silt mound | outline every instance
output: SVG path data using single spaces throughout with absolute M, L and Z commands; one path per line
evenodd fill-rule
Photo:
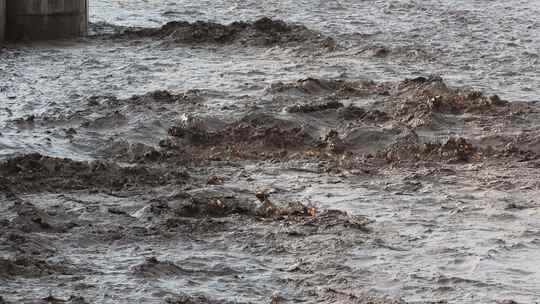
M 159 28 L 133 28 L 125 30 L 123 33 L 113 35 L 112 38 L 126 38 L 130 39 L 147 38 L 155 38 L 173 44 L 189 45 L 208 44 L 237 44 L 260 47 L 277 46 L 301 46 L 307 44 L 316 45 L 324 48 L 331 49 L 335 48 L 336 42 L 331 38 L 325 37 L 316 31 L 308 29 L 306 26 L 290 24 L 280 20 L 275 20 L 265 17 L 252 22 L 234 22 L 227 25 L 211 22 L 198 21 L 193 23 L 182 21 L 174 21 L 166 24 Z

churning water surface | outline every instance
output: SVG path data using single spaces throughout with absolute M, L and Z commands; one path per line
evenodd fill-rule
M 397 1 L 324 0 L 242 1 L 90 0 L 90 26 L 94 34 L 116 26 L 157 27 L 172 20 L 229 22 L 250 21 L 265 16 L 301 24 L 335 38 L 342 47 L 337 52 L 317 56 L 303 55 L 278 46 L 271 49 L 223 47 L 164 47 L 157 41 L 136 44 L 94 39 L 29 45 L 11 45 L 0 52 L 0 158 L 31 152 L 76 159 L 100 158 L 93 146 L 99 144 L 100 134 L 88 134 L 88 143 L 75 144 L 69 140 L 55 139 L 49 128 L 21 127 L 20 120 L 32 116 L 57 116 L 84 110 L 87 98 L 96 95 L 111 95 L 123 97 L 164 89 L 177 92 L 199 89 L 214 97 L 215 105 L 233 104 L 240 96 L 262 97 L 267 87 L 278 81 L 290 81 L 302 78 L 396 80 L 430 74 L 441 75 L 450 85 L 471 87 L 509 100 L 540 101 L 540 2 L 515 0 Z M 528 203 L 538 198 L 534 193 L 491 191 L 482 189 L 482 177 L 472 183 L 475 167 L 470 172 L 430 184 L 411 196 L 379 191 L 388 184 L 401 183 L 408 173 L 404 171 L 393 180 L 350 181 L 334 182 L 320 176 L 282 174 L 273 176 L 261 174 L 259 182 L 285 188 L 308 183 L 315 185 L 298 194 L 298 198 L 318 201 L 324 207 L 338 208 L 364 214 L 377 220 L 375 227 L 389 245 L 360 248 L 343 263 L 370 278 L 361 278 L 367 289 L 416 301 L 441 298 L 457 303 L 484 303 L 509 298 L 529 303 L 540 300 L 539 215 L 535 208 L 510 215 L 501 207 L 510 201 Z M 214 283 L 209 282 L 194 291 L 205 291 L 223 298 L 236 299 L 235 295 L 257 288 L 265 295 L 272 290 L 271 269 L 261 266 L 262 270 L 248 275 L 254 286 L 241 286 L 236 283 L 216 291 Z M 185 260 L 200 250 L 224 259 L 225 264 L 243 263 L 257 269 L 259 260 L 237 248 L 231 248 L 231 257 L 227 258 L 225 248 L 198 248 L 195 243 L 183 248 L 179 245 L 162 248 L 164 256 L 175 256 L 179 250 L 186 250 Z M 110 266 L 109 258 L 118 264 L 130 262 L 131 251 L 111 253 L 110 257 L 94 261 L 105 269 Z M 388 49 L 388 57 L 367 56 L 365 50 Z M 184 281 L 160 282 L 164 289 L 182 288 Z M 155 145 L 159 139 L 135 134 L 133 138 Z M 129 280 L 111 271 L 106 282 Z M 132 290 L 131 300 L 142 294 L 145 290 Z M 486 180 L 495 176 L 504 177 L 505 172 L 493 172 Z M 260 301 L 261 297 L 253 295 L 249 300 Z M 110 292 L 105 285 L 103 294 Z

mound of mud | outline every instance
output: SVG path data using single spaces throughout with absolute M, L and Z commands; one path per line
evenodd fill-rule
M 338 210 L 329 209 L 315 214 L 311 217 L 303 217 L 299 223 L 303 226 L 315 227 L 318 230 L 327 230 L 339 226 L 346 229 L 357 229 L 365 231 L 369 231 L 368 230 L 367 226 L 373 222 L 372 220 L 364 216 L 360 215 L 351 215 L 346 212 Z
M 253 214 L 256 206 L 248 194 L 237 189 L 231 189 L 220 186 L 208 186 L 210 187 L 200 188 L 178 193 L 168 196 L 155 198 L 151 203 L 132 215 L 138 218 L 149 220 L 158 219 L 184 217 L 196 218 L 203 217 L 221 217 L 233 214 Z
M 334 120 L 361 120 L 366 122 L 381 123 L 390 120 L 390 116 L 385 112 L 379 109 L 367 109 L 351 104 L 346 105 L 346 101 L 355 100 L 361 100 L 365 98 L 375 99 L 390 95 L 386 86 L 370 81 L 360 80 L 356 81 L 342 80 L 331 80 L 312 78 L 307 78 L 292 82 L 278 82 L 273 84 L 266 90 L 266 94 L 272 95 L 272 105 L 278 105 L 284 107 L 285 111 L 289 113 L 307 114 L 333 110 L 337 110 L 338 116 Z
M 431 142 L 421 143 L 415 133 L 412 133 L 399 139 L 392 145 L 377 154 L 377 157 L 393 162 L 398 161 L 419 161 L 417 160 L 429 161 L 465 162 L 482 159 L 485 155 L 485 151 L 474 146 L 464 138 L 460 137 L 450 137 L 446 142 Z
M 262 204 L 256 209 L 256 214 L 262 217 L 272 218 L 296 216 L 300 217 L 305 216 L 313 216 L 317 213 L 315 208 L 306 206 L 299 202 L 274 203 L 270 201 L 266 195 L 258 193 L 257 196 L 261 200 Z
M 204 44 L 230 44 L 237 43 L 243 45 L 264 47 L 277 45 L 284 46 L 301 46 L 307 44 L 316 45 L 324 48 L 331 49 L 335 48 L 336 44 L 334 40 L 330 38 L 324 37 L 319 33 L 300 25 L 288 24 L 280 20 L 274 20 L 265 17 L 252 22 L 236 22 L 226 25 L 210 22 L 198 21 L 194 23 L 179 21 L 170 22 L 159 28 L 147 28 L 141 29 L 137 28 L 127 29 L 122 33 L 111 36 L 116 39 L 121 38 L 133 39 L 144 38 L 155 38 L 173 44 L 185 44 L 189 45 Z
M 160 261 L 155 257 L 149 257 L 142 263 L 131 268 L 131 270 L 135 275 L 150 278 L 167 277 L 179 275 L 186 273 L 186 271 L 180 267 L 169 261 Z
M 450 88 L 446 85 L 441 77 L 432 76 L 428 77 L 420 77 L 412 79 L 408 79 L 398 84 L 398 91 L 402 93 L 413 89 L 417 97 L 427 97 L 433 110 L 443 113 L 459 114 L 469 112 L 482 112 L 497 111 L 499 107 L 507 106 L 508 102 L 500 99 L 497 95 L 487 96 L 480 92 L 476 91 L 461 89 L 454 89 Z
M 201 101 L 200 92 L 196 90 L 192 90 L 181 93 L 173 93 L 167 90 L 157 90 L 141 95 L 135 95 L 126 99 L 119 99 L 113 96 L 91 96 L 87 101 L 90 106 L 104 105 L 111 106 L 117 106 L 120 104 L 135 104 L 139 105 L 152 104 L 163 104 L 186 103 L 197 103 Z
M 367 227 L 372 221 L 364 216 L 352 215 L 342 211 L 334 210 L 320 210 L 308 204 L 307 205 L 297 201 L 288 201 L 270 200 L 268 194 L 257 192 L 256 197 L 259 202 L 255 202 L 251 193 L 237 189 L 228 189 L 219 186 L 192 190 L 167 197 L 157 199 L 132 215 L 142 221 L 151 222 L 150 230 L 157 234 L 172 232 L 188 232 L 193 231 L 208 232 L 226 229 L 225 222 L 229 221 L 231 216 L 238 216 L 236 220 L 251 221 L 252 220 L 284 224 L 295 229 L 299 233 L 307 235 L 338 228 L 344 230 L 356 229 L 367 231 Z
M 8 259 L 0 258 L 0 279 L 8 279 L 19 276 L 29 278 L 34 278 L 57 274 L 63 274 L 68 275 L 74 273 L 74 269 L 64 264 L 51 264 L 46 261 L 29 257 L 18 257 L 15 259 Z
M 90 304 L 83 297 L 77 296 L 72 295 L 66 300 L 54 297 L 55 296 L 49 295 L 48 297 L 37 300 L 32 301 L 31 303 L 34 304 Z
M 444 143 L 425 143 L 421 145 L 418 154 L 420 158 L 425 159 L 425 158 L 430 159 L 438 157 L 438 158 L 455 160 L 460 161 L 467 161 L 471 159 L 478 152 L 476 148 L 464 138 L 460 137 L 451 137 Z
M 270 94 L 284 94 L 292 96 L 298 96 L 305 95 L 309 96 L 324 95 L 333 95 L 341 97 L 359 97 L 364 96 L 370 93 L 377 92 L 377 88 L 373 82 L 367 81 L 330 80 L 314 78 L 307 78 L 303 79 L 300 79 L 294 82 L 278 82 L 271 85 L 267 92 Z
M 345 106 L 341 103 L 337 101 L 330 101 L 328 102 L 322 103 L 308 104 L 310 103 L 298 104 L 294 105 L 287 108 L 286 109 L 287 112 L 292 113 L 306 113 L 319 112 L 327 110 L 333 110 L 338 109 L 343 107 Z
M 467 113 L 489 115 L 495 115 L 506 114 L 510 112 L 512 108 L 508 102 L 502 100 L 496 95 L 490 96 L 486 96 L 480 92 L 464 89 L 451 88 L 447 86 L 441 77 L 435 76 L 429 77 L 420 77 L 406 80 L 397 84 L 393 90 L 385 108 L 392 113 L 395 119 L 407 123 L 413 127 L 428 126 L 435 124 L 441 119 L 435 116 L 439 114 L 456 115 L 461 115 Z
M 52 216 L 41 210 L 32 204 L 25 202 L 20 203 L 16 203 L 14 207 L 18 215 L 11 221 L 10 226 L 23 232 L 30 233 L 30 232 L 53 233 L 62 233 L 78 225 L 71 222 L 62 222 L 57 220 Z
M 165 299 L 165 303 L 168 304 L 232 304 L 233 302 L 218 300 L 211 299 L 207 297 L 202 295 L 194 296 L 186 294 L 178 294 L 180 295 L 176 295 L 170 296 Z
M 327 303 L 337 303 L 360 304 L 406 304 L 406 302 L 398 299 L 394 299 L 372 296 L 374 295 L 362 294 L 356 294 L 351 292 L 341 291 L 331 288 L 321 288 L 317 293 L 320 302 Z M 422 302 L 427 304 L 428 302 Z
M 328 210 L 319 210 L 313 206 L 307 205 L 297 201 L 287 202 L 277 202 L 271 201 L 268 194 L 264 192 L 257 192 L 256 197 L 262 204 L 256 208 L 255 214 L 260 217 L 273 220 L 282 220 L 300 229 L 310 227 L 320 230 L 326 230 L 338 226 L 347 229 L 354 229 L 367 230 L 366 226 L 374 221 L 363 216 L 351 215 L 343 211 L 330 209 Z
M 22 255 L 49 256 L 55 253 L 57 250 L 54 245 L 52 245 L 49 237 L 39 233 L 29 233 L 16 229 L 9 228 L 10 223 L 0 230 L 0 250 L 3 252 L 18 255 Z
M 223 216 L 233 214 L 247 214 L 252 213 L 254 209 L 254 205 L 253 201 L 249 199 L 247 193 L 219 186 L 200 188 L 186 192 L 189 198 L 182 203 L 176 202 L 174 206 L 176 213 L 183 216 Z
M 109 95 L 96 95 L 85 99 L 86 103 L 83 108 L 76 111 L 64 112 L 60 109 L 56 109 L 33 118 L 31 123 L 52 127 L 62 127 L 67 138 L 72 138 L 82 131 L 81 128 L 97 130 L 114 130 L 121 127 L 128 128 L 132 125 L 139 127 L 143 126 L 149 128 L 152 122 L 158 126 L 165 124 L 176 116 L 178 110 L 188 111 L 199 108 L 204 99 L 203 93 L 197 90 L 193 90 L 177 93 L 165 90 L 157 90 L 141 95 L 134 95 L 128 98 L 122 99 Z M 18 121 L 17 126 L 21 128 L 30 123 L 25 119 L 21 119 L 24 123 Z
M 132 188 L 139 186 L 157 186 L 167 184 L 182 184 L 187 180 L 186 172 L 169 169 L 159 169 L 142 166 L 122 167 L 113 163 L 98 161 L 76 161 L 68 159 L 50 157 L 38 154 L 29 154 L 9 159 L 0 163 L 0 172 L 11 191 L 22 192 L 34 192 L 47 191 L 56 192 L 62 190 L 92 190 L 96 189 L 117 190 Z
M 231 123 L 225 123 L 218 128 L 212 128 L 210 124 L 203 120 L 197 119 L 187 120 L 169 129 L 169 134 L 176 139 L 181 139 L 183 144 L 181 147 L 185 147 L 186 144 L 192 146 L 210 148 L 216 153 L 225 150 L 232 155 L 242 155 L 247 157 L 251 154 L 279 149 L 295 150 L 316 145 L 318 138 L 304 126 L 301 122 L 277 117 L 278 116 L 262 113 L 253 113 Z

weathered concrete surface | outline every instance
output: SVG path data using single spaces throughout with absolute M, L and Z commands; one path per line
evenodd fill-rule
M 4 40 L 5 36 L 6 16 L 6 0 L 0 0 L 0 42 L 1 44 Z
M 43 40 L 74 37 L 83 35 L 87 32 L 88 22 L 88 0 L 7 0 L 6 7 L 7 22 L 6 25 L 6 38 L 13 41 L 24 40 Z

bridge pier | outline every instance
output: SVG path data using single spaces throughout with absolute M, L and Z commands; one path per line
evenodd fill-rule
M 0 0 L 0 45 L 3 41 L 4 42 L 5 37 L 6 17 L 6 0 Z
M 26 41 L 47 40 L 76 37 L 85 35 L 88 29 L 88 0 L 0 0 L 0 2 L 5 1 L 6 22 L 5 23 L 5 38 L 10 41 Z

